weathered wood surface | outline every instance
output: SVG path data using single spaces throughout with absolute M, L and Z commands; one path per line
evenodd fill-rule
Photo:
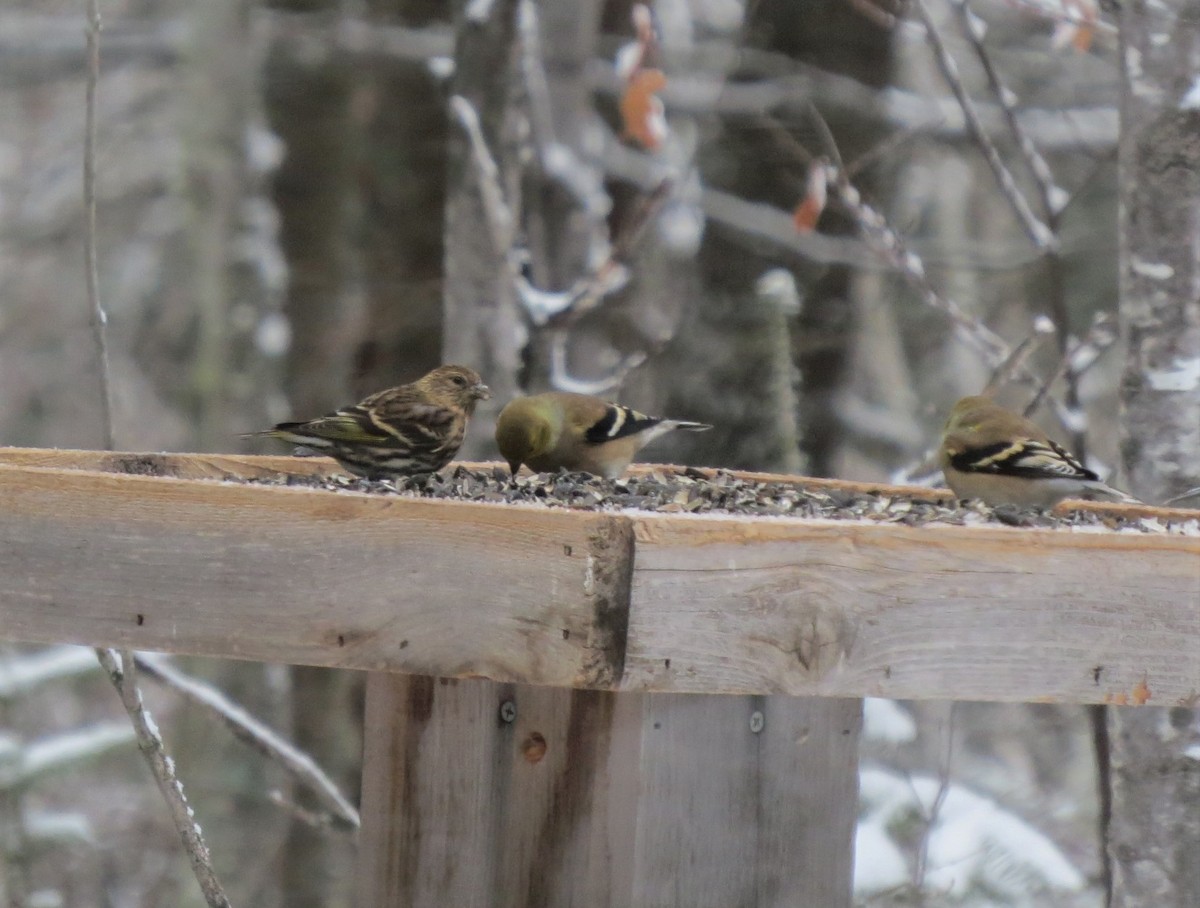
M 655 691 L 1031 701 L 1188 703 L 1200 692 L 1200 539 L 1177 536 L 863 524 L 845 522 L 587 512 L 451 502 L 0 464 L 0 636 L 9 640 L 68 642 L 535 684 Z M 271 468 L 275 460 L 307 468 L 309 459 L 158 454 L 167 460 L 147 466 L 185 476 Z
M 22 466 L 107 472 L 186 479 L 254 479 L 277 475 L 327 475 L 346 472 L 334 461 L 324 457 L 198 453 L 115 452 L 85 450 L 0 447 L 0 465 Z M 926 501 L 949 501 L 953 494 L 947 489 L 746 471 L 718 470 L 714 468 L 642 463 L 631 465 L 628 472 L 634 475 L 656 471 L 691 469 L 708 477 L 723 472 L 751 481 L 798 483 L 811 490 L 837 490 L 855 493 L 873 493 Z M 1057 514 L 1075 510 L 1120 514 L 1125 517 L 1143 516 L 1166 521 L 1180 521 L 1198 518 L 1196 509 L 1139 504 L 1120 504 L 1103 502 L 1067 501 L 1054 508 Z M 463 466 L 477 469 L 508 468 L 497 462 L 464 462 Z
M 362 669 L 384 668 L 428 675 L 533 678 L 544 684 L 607 687 L 620 676 L 632 536 L 628 521 L 606 515 L 406 500 L 308 490 L 0 466 L 0 633 L 7 640 L 78 643 Z
M 771 697 L 700 697 L 558 690 L 475 681 L 458 682 L 373 674 L 368 683 L 367 725 L 359 904 L 376 908 L 467 906 L 482 908 L 621 908 L 625 906 L 683 906 L 701 908 L 849 905 L 858 759 L 859 702 Z M 515 711 L 511 723 L 501 718 L 505 702 Z
M 836 525 L 829 522 L 697 520 L 646 517 L 636 522 L 636 557 L 623 688 L 628 690 L 723 691 L 970 700 L 1185 703 L 1200 695 L 1200 538 L 970 528 Z
M 0 464 L 21 467 L 90 471 L 183 479 L 203 479 L 230 480 L 263 478 L 282 474 L 305 475 L 323 475 L 338 471 L 337 463 L 326 457 L 305 457 L 195 453 L 116 452 L 67 449 L 0 447 Z

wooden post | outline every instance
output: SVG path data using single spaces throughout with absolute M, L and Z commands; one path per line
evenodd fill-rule
M 857 807 L 857 749 L 862 701 L 743 696 L 615 693 L 372 673 L 368 683 L 359 904 L 367 908 L 458 906 L 465 908 L 668 906 L 700 907 L 850 905 L 853 830 Z

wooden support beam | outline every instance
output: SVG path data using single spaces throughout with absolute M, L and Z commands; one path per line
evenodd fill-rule
M 369 678 L 359 904 L 376 908 L 438 908 L 449 905 L 483 908 L 622 908 L 626 906 L 683 906 L 702 908 L 850 905 L 853 830 L 857 808 L 857 741 L 861 722 L 859 701 L 567 691 L 476 681 L 444 681 L 373 673 Z

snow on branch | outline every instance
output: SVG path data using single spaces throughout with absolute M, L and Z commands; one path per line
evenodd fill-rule
M 166 752 L 164 742 L 150 714 L 146 709 L 136 681 L 136 669 L 132 651 L 126 650 L 97 649 L 97 657 L 119 694 L 133 727 L 139 748 L 150 767 L 168 808 L 209 908 L 231 908 L 231 903 L 225 894 L 214 869 L 210 853 L 175 770 L 175 763 Z
M 630 274 L 626 261 L 669 196 L 672 183 L 662 178 L 611 240 L 604 222 L 611 204 L 596 173 L 584 181 L 577 173 L 565 183 L 558 170 L 591 170 L 576 159 L 573 152 L 566 158 L 557 149 L 565 150 L 555 137 L 547 98 L 542 96 L 546 81 L 534 35 L 537 29 L 536 8 L 527 2 L 518 8 L 519 25 L 523 38 L 523 72 L 534 109 L 533 118 L 535 138 L 547 175 L 565 184 L 595 228 L 591 239 L 592 265 L 564 291 L 551 291 L 538 288 L 530 278 L 530 251 L 517 242 L 518 227 L 501 185 L 500 169 L 487 144 L 476 110 L 466 98 L 455 94 L 450 100 L 451 111 L 467 136 L 480 187 L 481 197 L 495 252 L 503 261 L 506 275 L 532 327 L 552 330 L 550 383 L 556 388 L 599 394 L 620 384 L 628 373 L 646 360 L 648 353 L 640 351 L 624 358 L 608 375 L 592 380 L 576 378 L 569 372 L 567 360 L 568 327 L 629 284 Z
M 311 757 L 286 740 L 215 688 L 179 671 L 163 656 L 143 653 L 134 655 L 138 666 L 151 677 L 200 706 L 227 726 L 234 736 L 279 765 L 294 779 L 314 792 L 329 809 L 328 817 L 320 818 L 317 825 L 356 829 L 360 826 L 359 813 L 330 778 Z

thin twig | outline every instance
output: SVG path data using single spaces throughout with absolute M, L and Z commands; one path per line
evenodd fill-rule
M 278 764 L 294 779 L 313 791 L 329 808 L 330 820 L 321 825 L 357 829 L 360 825 L 359 813 L 338 789 L 336 785 L 312 758 L 281 737 L 218 690 L 178 670 L 163 656 L 140 653 L 135 655 L 137 665 L 151 677 L 200 706 L 225 724 L 237 738 Z
M 868 247 L 898 271 L 926 304 L 949 317 L 960 334 L 985 356 L 993 368 L 998 367 L 1012 354 L 1008 344 L 980 321 L 970 316 L 953 301 L 940 295 L 928 281 L 924 264 L 919 256 L 908 248 L 899 235 L 890 227 L 882 213 L 865 202 L 859 192 L 842 171 L 835 168 L 826 184 L 836 200 L 855 222 Z M 810 166 L 833 166 L 818 162 L 778 121 L 764 117 L 763 122 L 778 142 L 789 150 L 800 161 Z M 816 123 L 824 123 L 823 119 L 814 106 L 809 112 Z M 825 144 L 834 144 L 827 124 L 823 132 Z
M 1027 417 L 1032 416 L 1045 400 L 1050 389 L 1054 383 L 1065 375 L 1082 376 L 1117 339 L 1118 333 L 1114 315 L 1110 313 L 1097 313 L 1089 330 L 1068 352 L 1062 355 L 1056 368 L 1039 386 L 1034 396 L 1026 406 L 1023 413 Z
M 963 0 L 957 7 L 962 23 L 963 31 L 976 54 L 1010 131 L 1025 162 L 1035 181 L 1044 211 L 1049 219 L 1062 210 L 1068 197 L 1065 191 L 1056 184 L 1050 166 L 1030 137 L 1019 118 L 1016 106 L 1017 97 L 1004 83 L 983 40 L 984 24 L 971 9 L 967 0 Z
M 926 29 L 926 36 L 941 71 L 957 100 L 961 108 L 970 131 L 995 177 L 1001 190 L 1033 244 L 1040 250 L 1049 251 L 1057 249 L 1059 242 L 1053 231 L 1035 215 L 984 127 L 972 100 L 964 85 L 956 62 L 943 42 L 939 29 L 922 0 L 913 0 L 913 5 Z
M 1059 241 L 1061 218 L 1070 197 L 1055 181 L 1049 165 L 1020 123 L 1016 108 L 1016 96 L 1003 82 L 983 41 L 984 24 L 971 10 L 965 0 L 958 5 L 963 30 L 983 69 L 1022 157 L 1034 179 L 1046 225 Z M 1069 412 L 1079 412 L 1078 378 L 1072 366 L 1072 357 L 1068 355 L 1070 331 L 1070 317 L 1066 299 L 1065 265 L 1061 255 L 1061 242 L 1056 242 L 1055 247 L 1043 250 L 1048 282 L 1047 305 L 1057 334 L 1058 348 L 1063 369 L 1060 374 L 1065 384 L 1065 405 Z M 1072 419 L 1071 444 L 1078 456 L 1086 456 L 1087 438 L 1085 429 L 1078 419 Z
M 165 800 L 209 908 L 230 908 L 230 903 L 216 875 L 209 852 L 162 739 L 152 718 L 146 709 L 136 679 L 136 667 L 132 651 L 96 648 L 96 656 L 118 693 L 132 724 L 139 747 Z M 100 68 L 100 19 L 98 0 L 86 0 L 88 69 L 87 73 L 83 178 L 87 291 L 92 317 L 92 330 L 96 346 L 106 450 L 115 447 L 106 329 L 106 316 L 99 296 L 95 185 L 96 99 Z
M 136 680 L 136 668 L 132 652 L 128 650 L 97 649 L 97 657 L 117 691 L 133 726 L 140 750 L 150 766 L 168 807 L 209 908 L 231 908 L 231 904 L 224 892 L 213 868 L 210 854 L 174 769 L 174 763 L 165 751 L 165 745 L 149 713 L 145 708 Z
M 1013 379 L 1016 374 L 1024 369 L 1028 359 L 1046 337 L 1056 332 L 1054 324 L 1044 316 L 1037 316 L 1034 321 L 1034 331 L 1018 344 L 1006 360 L 996 368 L 981 394 L 989 397 Z
M 939 787 L 934 800 L 924 817 L 924 825 L 918 846 L 913 875 L 913 885 L 916 892 L 920 893 L 923 889 L 927 868 L 929 841 L 950 788 L 950 774 L 953 751 L 954 725 L 956 703 L 950 702 L 946 725 L 946 737 L 945 746 L 939 766 Z
M 85 216 L 86 283 L 96 351 L 101 410 L 105 449 L 114 450 L 115 444 L 107 339 L 105 328 L 107 318 L 101 302 L 99 291 L 96 215 L 95 167 L 96 127 L 96 98 L 100 67 L 100 46 L 99 39 L 101 24 L 97 0 L 86 0 L 87 27 L 86 38 L 88 61 L 86 84 L 84 152 L 83 159 L 83 185 Z
M 478 176 L 485 214 L 495 249 L 525 313 L 534 327 L 550 330 L 550 383 L 558 389 L 591 394 L 605 393 L 619 385 L 629 372 L 646 361 L 648 353 L 641 350 L 625 357 L 608 375 L 595 379 L 582 379 L 571 375 L 567 366 L 567 327 L 627 285 L 630 277 L 629 270 L 622 260 L 631 254 L 642 235 L 669 197 L 672 185 L 669 179 L 662 179 L 636 209 L 620 234 L 609 243 L 606 256 L 564 291 L 545 291 L 535 286 L 527 275 L 530 253 L 516 243 L 516 223 L 501 189 L 499 168 L 487 145 L 476 111 L 468 100 L 460 96 L 450 98 L 451 109 L 467 135 Z

